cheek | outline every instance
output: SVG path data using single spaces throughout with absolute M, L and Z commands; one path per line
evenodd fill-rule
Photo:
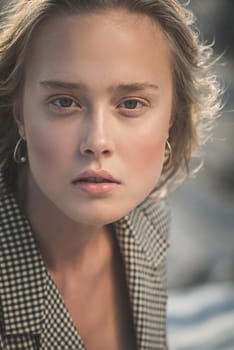
M 134 170 L 141 176 L 146 176 L 153 177 L 157 179 L 161 172 L 164 160 L 165 144 L 168 137 L 169 123 L 169 118 L 164 118 L 165 122 L 158 121 L 153 119 L 146 123 L 140 128 L 136 130 L 131 138 L 126 138 L 128 143 L 129 157 L 129 164 L 134 164 Z
M 155 135 L 154 139 L 150 140 L 149 139 L 144 142 L 143 141 L 139 142 L 138 142 L 134 159 L 136 165 L 140 175 L 144 170 L 144 174 L 155 176 L 156 178 L 160 175 L 163 163 L 164 158 L 165 140 L 163 139 L 157 140 Z
M 40 125 L 40 122 L 35 125 L 29 125 L 28 130 L 26 130 L 27 136 L 26 134 L 28 147 L 29 160 L 32 166 L 43 166 L 51 167 L 59 163 L 63 159 L 68 159 L 68 153 L 70 138 L 65 136 L 67 134 L 53 127 L 53 131 L 49 126 Z
M 129 186 L 131 198 L 137 201 L 135 203 L 140 203 L 146 196 L 150 194 L 157 184 L 161 174 L 164 160 L 164 156 L 165 142 L 166 137 L 158 139 L 156 134 L 151 137 L 145 138 L 147 139 L 142 139 L 136 143 L 131 152 L 129 152 L 127 172 L 127 182 Z

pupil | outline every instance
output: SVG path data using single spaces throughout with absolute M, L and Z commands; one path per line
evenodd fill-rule
M 125 102 L 125 106 L 130 109 L 135 109 L 137 106 L 138 101 L 134 100 L 130 100 Z
M 72 103 L 71 99 L 66 98 L 62 98 L 61 100 L 60 98 L 60 105 L 63 107 L 70 107 Z

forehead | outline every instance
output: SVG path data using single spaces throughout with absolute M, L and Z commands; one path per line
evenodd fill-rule
M 99 73 L 103 75 L 99 77 L 103 81 L 106 77 L 110 77 L 120 75 L 126 79 L 130 79 L 132 72 L 136 75 L 146 74 L 145 78 L 161 74 L 161 76 L 166 73 L 170 76 L 170 51 L 166 36 L 158 22 L 145 15 L 131 13 L 126 10 L 109 10 L 102 12 L 70 16 L 57 17 L 46 20 L 37 29 L 33 36 L 29 52 L 27 63 L 27 70 L 31 76 L 40 74 L 46 78 L 59 75 L 60 78 L 66 77 L 82 79 L 84 74 L 88 75 L 95 78 Z

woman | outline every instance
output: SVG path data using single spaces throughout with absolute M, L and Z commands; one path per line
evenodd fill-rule
M 1 321 L 0 349 L 86 349 L 90 350 L 119 349 L 166 349 L 166 300 L 165 267 L 168 227 L 168 210 L 162 199 L 179 174 L 188 173 L 188 164 L 193 152 L 205 138 L 201 133 L 220 108 L 217 99 L 218 89 L 205 64 L 210 51 L 199 43 L 196 35 L 191 29 L 192 15 L 174 0 L 135 1 L 131 0 L 30 0 L 20 0 L 11 2 L 2 16 L 4 24 L 0 36 L 0 140 L 1 184 L 0 210 L 1 268 L 0 277 Z

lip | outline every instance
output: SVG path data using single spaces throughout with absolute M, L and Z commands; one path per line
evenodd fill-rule
M 95 171 L 90 169 L 90 170 L 85 171 L 82 173 L 76 178 L 71 182 L 74 184 L 75 184 L 80 181 L 80 180 L 89 178 L 94 177 L 99 178 L 103 178 L 111 182 L 112 183 L 120 184 L 120 181 L 112 176 L 109 172 L 105 170 Z
M 79 175 L 79 176 L 72 181 L 72 184 L 76 186 L 81 191 L 91 195 L 99 195 L 97 196 L 108 194 L 114 191 L 121 183 L 118 179 L 114 178 L 108 171 L 104 170 L 97 171 L 91 170 L 87 170 Z M 101 183 L 95 182 L 83 182 L 80 180 L 86 179 L 92 177 L 105 179 L 108 181 L 100 182 Z

